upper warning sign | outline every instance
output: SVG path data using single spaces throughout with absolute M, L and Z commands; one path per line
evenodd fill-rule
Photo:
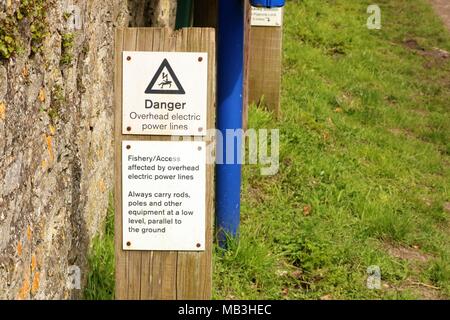
M 123 52 L 123 134 L 138 135 L 183 135 L 202 136 L 206 134 L 207 118 L 207 98 L 208 58 L 207 53 L 175 52 Z

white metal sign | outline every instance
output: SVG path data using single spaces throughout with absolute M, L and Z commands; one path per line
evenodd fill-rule
M 207 53 L 177 52 L 125 52 L 123 54 L 123 134 L 140 135 L 185 135 L 202 136 L 206 135 L 207 115 L 207 88 L 208 58 Z
M 251 22 L 251 26 L 282 26 L 283 20 L 283 8 L 272 8 L 256 7 L 252 7 Z
M 123 141 L 122 152 L 123 179 L 122 183 L 123 201 L 123 250 L 146 250 L 201 251 L 205 250 L 206 166 L 206 142 L 150 141 Z

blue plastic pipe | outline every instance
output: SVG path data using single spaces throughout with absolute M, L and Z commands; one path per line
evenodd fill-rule
M 216 164 L 216 222 L 218 242 L 221 247 L 226 247 L 227 236 L 238 237 L 240 218 L 241 163 L 237 161 L 241 146 L 241 140 L 232 135 L 227 135 L 227 129 L 237 130 L 242 128 L 243 86 L 244 42 L 244 4 L 244 0 L 219 0 L 218 25 L 218 96 L 217 127 L 221 132 L 224 139 L 223 144 L 217 143 L 217 159 L 224 159 L 224 164 Z M 230 139 L 234 139 L 234 163 L 225 163 L 227 157 L 226 146 Z

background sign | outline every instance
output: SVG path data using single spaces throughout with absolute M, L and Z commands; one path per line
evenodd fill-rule
M 202 136 L 206 134 L 207 112 L 207 80 L 208 66 L 207 53 L 163 52 L 130 52 L 124 51 L 123 56 L 123 134 L 140 135 L 179 135 Z
M 205 247 L 206 165 L 206 142 L 150 141 L 123 141 L 122 152 L 123 179 L 122 183 L 123 201 L 123 250 L 160 250 L 203 251 Z
M 278 26 L 282 27 L 283 17 L 283 8 L 272 8 L 256 7 L 252 7 L 251 22 L 251 26 L 273 26 L 277 27 Z

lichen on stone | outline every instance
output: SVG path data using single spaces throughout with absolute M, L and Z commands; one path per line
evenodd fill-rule
M 44 38 L 48 35 L 47 12 L 50 1 L 44 0 L 21 0 L 17 7 L 0 14 L 0 59 L 9 59 L 12 55 L 25 49 L 28 45 L 32 55 L 40 51 Z

